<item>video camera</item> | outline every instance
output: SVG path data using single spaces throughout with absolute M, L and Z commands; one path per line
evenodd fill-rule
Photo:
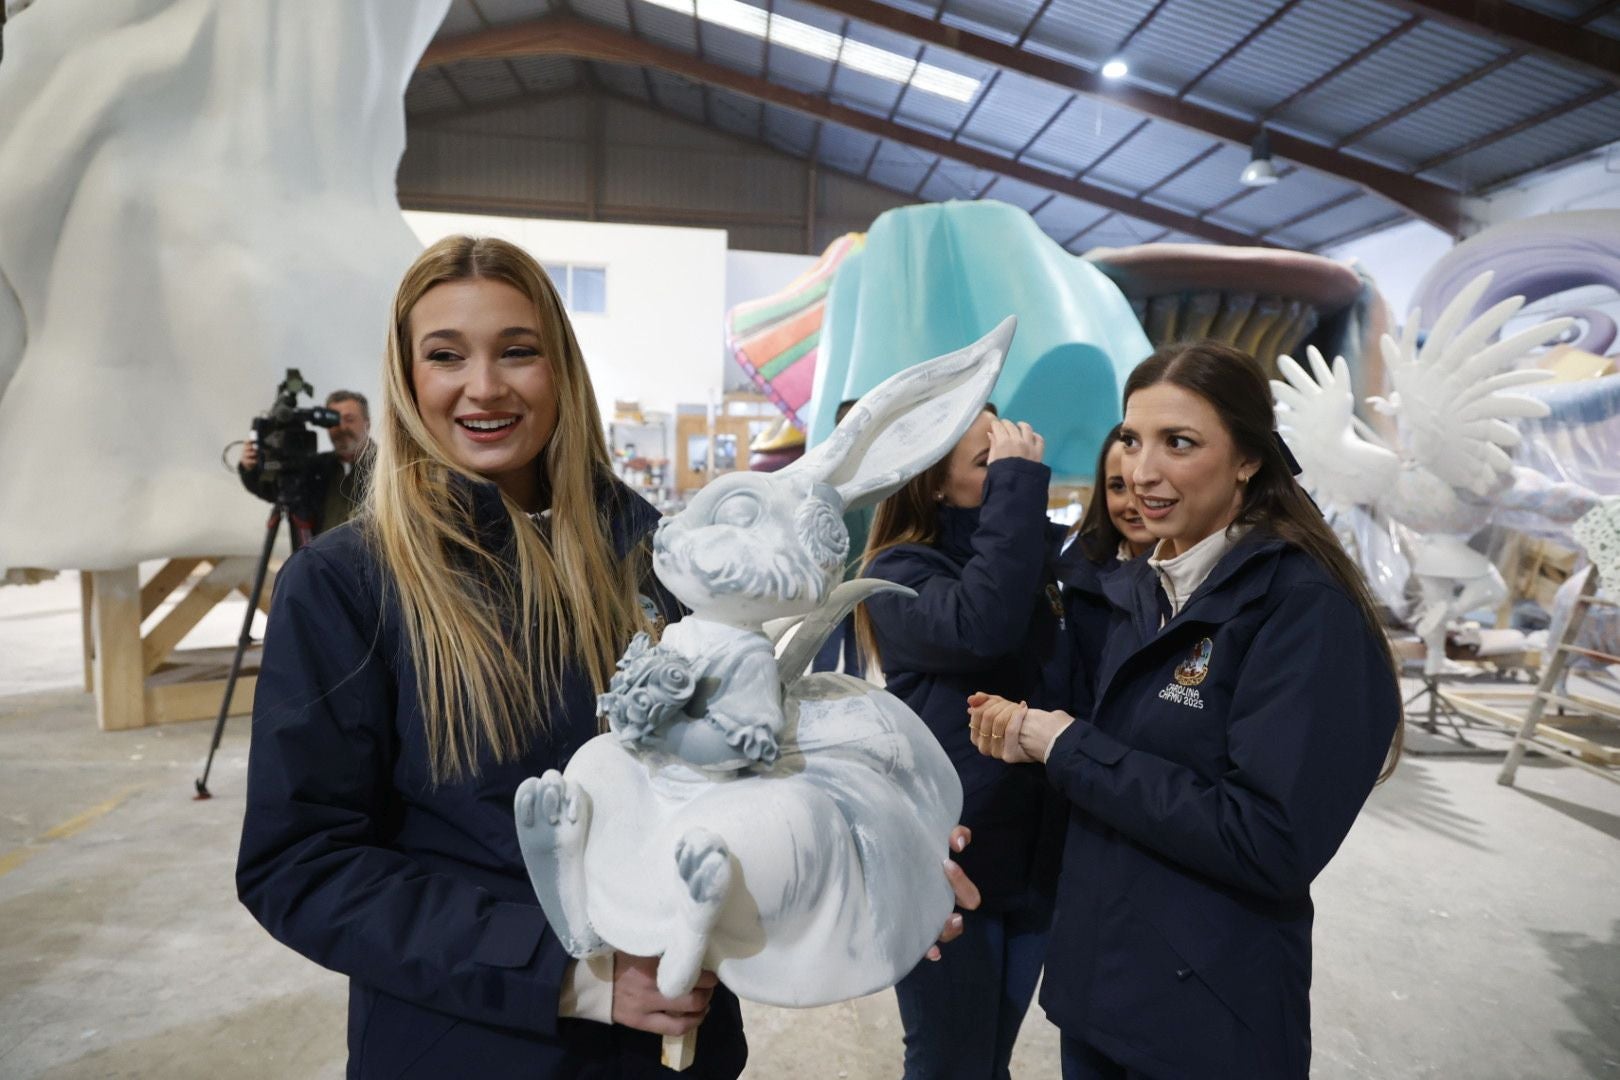
M 259 467 L 262 487 L 279 501 L 298 508 L 307 507 L 308 483 L 318 454 L 316 433 L 308 425 L 331 428 L 342 422 L 338 412 L 322 406 L 298 407 L 298 395 L 313 396 L 314 388 L 304 380 L 297 369 L 288 368 L 283 382 L 277 388 L 275 401 L 269 410 L 253 419 L 252 426 L 260 457 Z

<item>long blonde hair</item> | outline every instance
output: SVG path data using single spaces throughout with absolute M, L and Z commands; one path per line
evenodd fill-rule
M 564 667 L 578 663 L 600 693 L 628 639 L 645 623 L 637 600 L 637 570 L 616 558 L 606 518 L 598 503 L 598 483 L 611 474 L 603 427 L 585 362 L 560 299 L 538 264 L 523 249 L 499 239 L 451 236 L 429 247 L 405 273 L 394 300 L 382 385 L 375 464 L 361 520 L 364 535 L 385 568 L 402 615 L 402 629 L 415 669 L 433 782 L 477 776 L 479 755 L 487 751 L 500 763 L 521 756 L 535 734 L 550 727 L 549 707 Z M 544 536 L 513 501 L 500 496 L 515 539 L 505 553 L 487 548 L 474 530 L 471 488 L 453 477 L 484 483 L 455 464 L 424 426 L 414 393 L 409 316 L 420 297 L 439 284 L 472 279 L 494 280 L 510 285 L 532 300 L 558 400 L 558 423 L 537 463 L 550 496 L 549 530 Z

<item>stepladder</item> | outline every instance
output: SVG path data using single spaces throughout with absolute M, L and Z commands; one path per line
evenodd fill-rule
M 1498 776 L 1499 784 L 1513 786 L 1519 767 L 1530 747 L 1620 784 L 1620 748 L 1579 735 L 1549 723 L 1549 712 L 1577 711 L 1596 723 L 1620 726 L 1620 704 L 1586 695 L 1574 694 L 1566 689 L 1566 678 L 1574 661 L 1582 657 L 1609 664 L 1620 664 L 1620 656 L 1575 644 L 1593 608 L 1620 607 L 1616 601 L 1599 594 L 1599 575 L 1595 567 L 1588 569 L 1569 618 L 1556 640 L 1549 641 L 1542 672 Z

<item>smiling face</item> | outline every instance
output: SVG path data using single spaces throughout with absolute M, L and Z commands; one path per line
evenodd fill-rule
M 989 450 L 989 433 L 996 417 L 986 410 L 980 414 L 949 454 L 947 469 L 939 494 L 946 505 L 969 509 L 982 506 L 987 475 L 987 461 Z
M 1204 397 L 1169 382 L 1160 382 L 1135 391 L 1126 402 L 1120 438 L 1123 454 L 1123 473 L 1138 504 L 1147 532 L 1167 544 L 1160 556 L 1176 556 L 1234 521 L 1242 505 L 1243 485 L 1259 466 L 1258 460 L 1242 456 L 1213 406 Z
M 1146 551 L 1156 540 L 1146 527 L 1124 472 L 1124 446 L 1116 440 L 1108 451 L 1104 472 L 1106 507 L 1111 522 L 1136 554 Z
M 424 293 L 411 310 L 407 327 L 412 350 L 410 380 L 422 422 L 444 454 L 462 469 L 491 481 L 525 510 L 540 510 L 541 478 L 538 459 L 558 426 L 558 394 L 550 361 L 543 354 L 536 305 L 523 292 L 499 279 L 475 278 L 440 283 Z

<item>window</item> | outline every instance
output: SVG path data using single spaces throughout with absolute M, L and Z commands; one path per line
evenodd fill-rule
M 566 308 L 574 314 L 600 314 L 606 311 L 606 270 L 602 267 L 585 266 L 568 264 L 545 263 L 543 269 L 556 287 Z

